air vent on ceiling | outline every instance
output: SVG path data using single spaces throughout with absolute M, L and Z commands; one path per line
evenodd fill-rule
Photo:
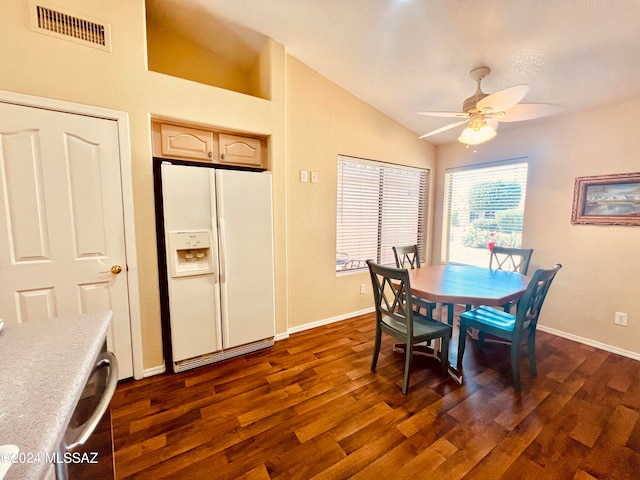
M 85 16 L 81 18 L 68 12 L 64 12 L 57 8 L 52 8 L 46 5 L 42 2 L 31 2 L 31 8 L 32 28 L 37 32 L 61 38 L 85 45 L 90 46 L 111 52 L 110 29 L 108 24 L 91 20 Z

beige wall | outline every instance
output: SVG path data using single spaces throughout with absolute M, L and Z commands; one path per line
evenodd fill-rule
M 368 273 L 358 273 L 336 277 L 335 266 L 336 231 L 337 161 L 338 154 L 422 167 L 435 170 L 435 148 L 398 124 L 321 76 L 294 58 L 287 56 L 286 97 L 288 227 L 287 242 L 288 262 L 289 328 L 340 317 L 372 307 L 372 294 Z M 319 183 L 303 183 L 299 181 L 299 170 L 318 171 Z M 360 284 L 366 284 L 366 295 L 360 295 Z
M 235 64 L 187 40 L 183 37 L 160 27 L 156 24 L 148 24 L 147 29 L 149 69 L 153 71 L 167 74 L 205 84 L 215 86 L 242 93 L 252 94 L 254 90 L 246 71 Z
M 158 73 L 147 71 L 144 0 L 94 0 L 90 5 L 82 0 L 56 0 L 55 5 L 62 9 L 109 23 L 112 29 L 112 53 L 106 52 L 32 32 L 29 27 L 28 0 L 3 3 L 0 25 L 3 40 L 0 44 L 0 90 L 50 98 L 127 112 L 129 116 L 132 159 L 131 175 L 133 180 L 144 368 L 153 369 L 163 364 L 153 194 L 150 118 L 157 117 L 267 136 L 269 140 L 270 167 L 273 173 L 276 257 L 276 328 L 278 335 L 309 323 L 329 320 L 371 307 L 371 294 L 366 273 L 337 278 L 334 270 L 335 256 L 336 161 L 339 153 L 430 168 L 435 167 L 435 148 L 294 59 L 286 56 L 284 47 L 271 40 L 265 45 L 256 63 L 260 71 L 250 71 L 251 82 L 267 100 Z M 299 169 L 318 171 L 320 181 L 316 184 L 298 182 Z M 367 284 L 367 295 L 359 295 L 360 283 Z M 167 55 L 180 55 L 177 49 Z M 285 99 L 285 71 L 287 88 Z
M 277 328 L 279 332 L 286 331 L 285 245 L 284 126 L 284 48 L 272 41 L 265 48 L 270 59 L 271 101 L 261 99 L 148 71 L 146 65 L 145 13 L 143 0 L 97 0 L 90 3 L 80 0 L 56 0 L 55 5 L 80 16 L 84 14 L 112 25 L 112 49 L 110 53 L 32 32 L 29 26 L 28 0 L 3 2 L 0 24 L 3 39 L 0 43 L 0 90 L 21 93 L 123 111 L 129 114 L 132 158 L 132 171 L 123 173 L 132 175 L 134 192 L 136 233 L 143 344 L 143 363 L 146 370 L 163 364 L 155 235 L 150 124 L 150 116 L 158 116 L 243 132 L 251 132 L 268 136 L 274 181 L 274 195 L 276 254 L 276 296 Z
M 3 40 L 0 44 L 0 89 L 123 111 L 129 114 L 132 160 L 133 181 L 144 360 L 145 370 L 163 364 L 162 355 L 151 158 L 150 117 L 155 116 L 268 136 L 274 187 L 277 333 L 281 334 L 304 325 L 342 317 L 372 307 L 369 280 L 365 273 L 336 277 L 334 269 L 335 245 L 336 155 L 348 155 L 431 168 L 433 181 L 437 149 L 287 55 L 283 46 L 270 40 L 260 58 L 261 71 L 269 73 L 270 87 L 261 79 L 261 91 L 269 90 L 270 101 L 147 71 L 144 0 L 94 0 L 89 13 L 83 0 L 56 0 L 55 5 L 111 23 L 114 44 L 111 54 L 29 31 L 28 0 L 4 2 L 0 22 Z M 532 268 L 560 261 L 565 267 L 557 278 L 540 321 L 548 327 L 626 351 L 638 353 L 640 322 L 636 247 L 640 230 L 632 227 L 575 226 L 570 224 L 573 184 L 575 176 L 638 171 L 634 131 L 639 122 L 640 103 L 616 106 L 572 117 L 529 123 L 516 132 L 506 132 L 474 152 L 457 144 L 438 148 L 437 190 L 430 195 L 441 200 L 444 169 L 469 163 L 527 156 L 531 162 L 523 244 L 535 248 Z M 442 201 L 432 202 L 434 251 L 432 259 L 438 260 Z M 319 172 L 318 184 L 298 182 L 300 169 Z M 615 310 L 629 313 L 629 326 L 625 328 L 612 325 Z M 368 294 L 359 295 L 359 285 L 365 283 Z
M 247 52 L 248 58 L 244 58 L 241 65 L 194 43 L 183 36 L 156 23 L 146 23 L 147 53 L 149 70 L 170 75 L 188 80 L 266 99 L 270 99 L 270 89 L 268 84 L 269 62 L 269 55 L 265 54 L 270 42 L 265 36 L 263 47 L 257 52 Z M 212 32 L 216 32 L 219 26 L 212 26 Z
M 575 177 L 640 171 L 636 130 L 640 120 L 640 102 L 636 101 L 575 115 L 543 119 L 518 125 L 517 131 L 505 132 L 486 144 L 468 149 L 458 143 L 438 147 L 437 202 L 435 211 L 433 263 L 440 263 L 443 181 L 446 168 L 476 163 L 522 157 L 529 157 L 529 174 L 522 246 L 534 249 L 530 272 L 537 268 L 549 268 L 556 262 L 562 263 L 563 267 L 550 291 L 540 319 L 540 325 L 564 335 L 575 336 L 625 354 L 640 357 L 640 274 L 638 268 L 638 246 L 640 242 L 640 227 L 577 225 L 570 224 Z M 628 327 L 613 325 L 615 311 L 628 312 Z

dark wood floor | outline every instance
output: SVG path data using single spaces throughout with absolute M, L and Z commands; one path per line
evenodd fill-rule
M 465 380 L 463 387 L 440 376 L 436 360 L 416 357 L 408 396 L 401 395 L 403 355 L 392 352 L 392 340 L 385 336 L 376 374 L 370 371 L 374 322 L 371 314 L 292 335 L 268 350 L 179 374 L 166 374 L 120 384 L 112 403 L 117 478 L 240 479 L 422 479 L 639 479 L 640 475 L 640 366 L 639 362 L 538 331 L 538 377 L 531 378 L 525 358 L 521 365 L 522 393 L 511 388 L 507 346 L 489 343 L 481 352 L 474 343 L 468 343 L 464 364 Z M 452 341 L 451 358 L 455 358 L 457 337 Z

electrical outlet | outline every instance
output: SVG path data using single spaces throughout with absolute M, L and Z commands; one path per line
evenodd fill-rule
M 619 312 L 615 312 L 614 321 L 615 324 L 623 326 L 627 326 L 627 323 L 628 317 L 627 313 Z
M 361 284 L 360 287 L 360 294 L 365 294 L 366 289 L 365 288 L 365 284 Z
M 304 170 L 300 170 L 300 182 L 308 182 L 308 171 Z

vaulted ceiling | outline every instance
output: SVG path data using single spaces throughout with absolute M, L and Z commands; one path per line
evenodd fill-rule
M 564 114 L 640 98 L 640 0 L 631 0 L 147 0 L 148 11 L 169 25 L 210 49 L 223 47 L 228 54 L 246 56 L 267 36 L 284 45 L 288 53 L 419 135 L 451 123 L 451 119 L 416 115 L 418 111 L 461 111 L 463 100 L 473 94 L 476 86 L 468 74 L 474 67 L 487 66 L 493 71 L 482 83 L 483 92 L 490 93 L 515 85 L 526 84 L 531 88 L 523 103 L 549 103 L 562 105 Z M 436 145 L 455 141 L 463 125 L 427 139 Z M 528 122 L 545 122 L 541 119 L 500 125 L 501 133 L 513 128 L 525 128 Z

